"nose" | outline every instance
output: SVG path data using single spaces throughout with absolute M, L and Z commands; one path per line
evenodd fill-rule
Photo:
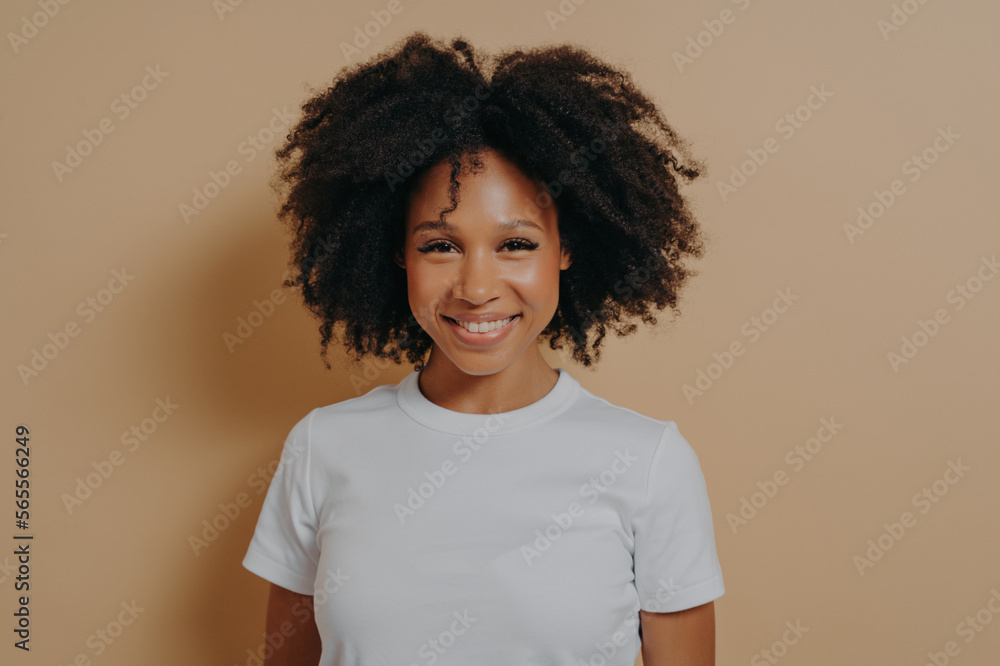
M 455 298 L 460 299 L 473 303 L 482 303 L 490 300 L 497 295 L 499 288 L 499 275 L 497 263 L 489 248 L 483 248 L 473 252 L 469 252 L 461 260 L 455 282 L 452 291 Z

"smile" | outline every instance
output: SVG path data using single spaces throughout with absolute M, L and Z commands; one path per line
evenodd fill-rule
M 505 327 L 521 315 L 516 315 L 505 319 L 479 323 L 459 321 L 445 316 L 446 319 L 460 326 L 467 331 L 472 333 L 483 334 Z

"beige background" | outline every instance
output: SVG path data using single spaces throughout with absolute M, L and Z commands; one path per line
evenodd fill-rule
M 611 339 L 596 371 L 549 354 L 597 395 L 652 416 L 673 419 L 698 452 L 709 486 L 727 594 L 717 602 L 718 664 L 764 664 L 771 648 L 783 664 L 926 664 L 952 641 L 950 664 L 988 666 L 1000 656 L 1000 618 L 976 631 L 964 619 L 990 620 L 1000 608 L 1000 492 L 996 427 L 1000 278 L 977 282 L 978 268 L 1000 250 L 996 197 L 998 6 L 986 1 L 878 2 L 562 2 L 566 20 L 549 24 L 559 2 L 405 2 L 362 52 L 366 58 L 417 28 L 448 38 L 461 34 L 483 49 L 573 41 L 630 70 L 710 169 L 688 192 L 712 243 L 680 305 L 684 316 L 625 340 Z M 263 497 L 257 470 L 276 460 L 288 429 L 309 410 L 403 378 L 409 367 L 364 371 L 332 350 L 333 373 L 319 359 L 317 326 L 292 293 L 231 353 L 223 337 L 282 283 L 286 245 L 268 186 L 275 139 L 250 161 L 242 141 L 268 127 L 275 108 L 295 111 L 311 86 L 322 86 L 347 62 L 340 46 L 388 2 L 244 2 L 223 12 L 221 2 L 71 2 L 46 19 L 32 1 L 12 0 L 2 7 L 2 194 L 0 261 L 3 325 L 2 429 L 8 453 L 0 457 L 4 523 L 0 576 L 4 664 L 69 664 L 81 654 L 95 664 L 244 664 L 261 645 L 267 584 L 240 567 Z M 14 429 L 20 422 L 31 427 L 31 655 L 13 648 Z M 178 209 L 232 159 L 241 172 L 188 224 Z M 896 178 L 903 194 L 852 244 L 844 230 Z M 105 117 L 115 128 L 60 181 L 52 167 Z M 717 185 L 771 137 L 779 149 L 724 201 Z M 251 503 L 196 555 L 190 540 L 242 493 Z M 179 407 L 131 450 L 119 439 L 168 399 Z M 70 512 L 63 498 L 114 454 L 121 464 Z M 948 319 L 896 370 L 889 361 L 940 308 Z M 143 81 L 149 66 L 164 76 L 124 119 L 111 104 Z M 817 434 L 824 417 L 843 425 L 804 465 L 785 457 Z M 79 327 L 35 377 L 18 374 L 67 324 Z M 813 86 L 831 93 L 790 136 L 775 123 L 808 101 Z M 754 340 L 746 333 L 785 289 L 798 299 Z M 142 612 L 110 645 L 95 638 L 133 599 Z M 682 391 L 702 371 L 716 375 L 710 387 L 690 401 Z M 720 373 L 709 366 L 736 341 L 745 351 Z M 925 151 L 936 161 L 914 181 L 905 163 Z M 892 547 L 868 568 L 856 563 L 880 539 Z M 746 524 L 730 525 L 745 499 L 760 506 Z M 122 268 L 135 278 L 116 294 L 103 290 Z M 885 530 L 906 511 L 913 515 L 898 541 Z M 933 148 L 939 128 L 958 136 L 938 155 Z M 86 314 L 86 298 L 111 297 L 96 316 Z M 673 55 L 688 48 L 698 56 L 679 69 Z M 793 645 L 786 621 L 809 629 Z M 775 474 L 788 483 L 753 496 Z M 950 460 L 968 468 L 961 477 L 946 474 Z M 968 281 L 970 301 L 951 292 Z

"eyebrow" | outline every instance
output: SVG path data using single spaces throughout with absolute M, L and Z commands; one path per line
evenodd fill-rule
M 532 228 L 544 233 L 544 229 L 533 221 L 517 218 L 510 220 L 502 220 L 497 223 L 495 228 L 497 232 L 505 232 L 523 228 Z M 454 233 L 458 230 L 454 225 L 446 221 L 434 220 L 417 223 L 411 232 L 415 235 L 423 231 L 427 232 L 440 230 L 450 233 Z

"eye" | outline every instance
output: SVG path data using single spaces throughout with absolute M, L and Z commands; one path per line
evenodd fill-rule
M 434 241 L 423 246 L 419 248 L 417 248 L 419 252 L 423 253 L 434 252 L 441 248 L 448 249 L 451 245 L 443 241 Z
M 512 251 L 533 250 L 538 248 L 539 244 L 523 239 L 509 239 L 503 243 L 502 247 L 508 248 Z M 418 251 L 422 253 L 450 253 L 450 249 L 453 247 L 450 243 L 441 240 L 437 240 L 418 248 Z
M 505 242 L 503 246 L 508 247 L 513 245 L 513 251 L 524 250 L 533 250 L 538 248 L 538 244 L 524 239 L 512 239 Z

